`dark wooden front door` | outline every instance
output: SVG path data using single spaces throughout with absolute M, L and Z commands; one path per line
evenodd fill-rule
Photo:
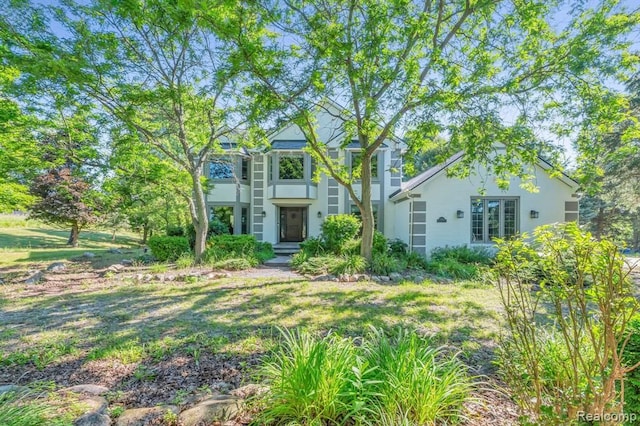
M 280 207 L 280 242 L 300 242 L 304 240 L 306 236 L 307 207 Z

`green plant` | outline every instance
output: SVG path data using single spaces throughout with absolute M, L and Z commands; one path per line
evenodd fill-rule
M 399 239 L 388 240 L 388 250 L 390 254 L 397 256 L 403 256 L 407 255 L 408 251 L 408 245 L 403 241 Z
M 52 409 L 43 404 L 33 401 L 34 395 L 27 393 L 19 394 L 14 392 L 0 393 L 0 425 L 7 426 L 32 426 L 47 425 L 51 423 Z
M 256 259 L 261 263 L 265 263 L 264 262 L 275 257 L 275 253 L 273 247 L 270 243 L 266 242 L 257 242 L 255 249 L 255 254 Z
M 185 236 L 185 231 L 184 227 L 176 225 L 168 225 L 166 229 L 166 235 L 169 236 Z
M 296 268 L 301 274 L 316 275 L 326 274 L 331 270 L 336 269 L 341 261 L 341 256 L 330 255 L 306 258 L 304 254 L 292 260 L 295 264 L 300 263 Z
M 374 253 L 371 260 L 370 269 L 373 274 L 382 275 L 387 275 L 394 272 L 399 272 L 405 269 L 407 265 L 406 261 L 398 258 L 388 253 Z
M 422 255 L 416 252 L 409 252 L 403 257 L 407 263 L 407 268 L 414 270 L 427 270 L 428 264 L 427 259 Z
M 339 258 L 328 270 L 331 274 L 340 275 L 344 274 L 351 275 L 364 272 L 367 267 L 367 262 L 365 258 L 361 256 L 357 255 L 348 255 Z
M 626 343 L 625 347 L 620 349 L 624 351 L 624 356 L 623 361 L 627 367 L 633 367 L 640 362 L 640 315 L 636 315 L 629 323 L 629 339 Z M 624 397 L 625 407 L 624 411 L 628 413 L 640 413 L 640 368 L 636 368 L 629 373 L 624 383 Z
M 472 279 L 478 277 L 478 267 L 473 264 L 468 264 L 462 263 L 453 258 L 441 258 L 443 259 L 429 261 L 426 265 L 426 271 L 439 276 L 457 279 Z
M 324 244 L 328 251 L 334 253 L 339 254 L 343 253 L 345 249 L 345 245 L 348 241 L 356 239 L 361 227 L 361 222 L 355 215 L 341 214 L 327 216 L 323 222 L 321 227 Z
M 326 250 L 322 237 L 309 237 L 304 241 L 300 244 L 300 248 L 301 252 L 305 253 L 307 256 L 312 257 L 324 254 Z
M 389 246 L 388 241 L 384 235 L 379 231 L 375 229 L 373 237 L 372 253 L 385 254 L 389 252 Z M 360 243 L 357 248 L 360 249 Z
M 189 268 L 193 266 L 195 262 L 193 255 L 190 253 L 183 253 L 175 260 L 176 268 L 180 269 L 184 269 Z
M 433 348 L 414 332 L 399 330 L 390 338 L 383 331 L 373 329 L 363 344 L 365 365 L 373 367 L 366 377 L 371 388 L 369 392 L 377 396 L 374 411 L 383 424 L 407 424 L 416 425 L 439 424 L 449 424 L 458 420 L 464 403 L 468 399 L 472 389 L 472 383 L 462 362 L 455 357 L 449 358 L 445 357 L 441 349 Z
M 574 222 L 558 226 L 544 226 L 535 230 L 532 244 L 527 241 L 527 234 L 510 241 L 500 241 L 495 267 L 499 275 L 497 281 L 510 334 L 501 341 L 500 368 L 505 381 L 510 385 L 515 399 L 527 415 L 539 422 L 556 424 L 576 419 L 578 412 L 601 415 L 619 413 L 622 401 L 616 385 L 634 368 L 624 363 L 626 349 L 623 344 L 630 332 L 626 328 L 638 307 L 638 302 L 634 295 L 628 269 L 617 247 L 607 240 L 594 241 L 589 233 L 583 233 Z M 530 270 L 540 271 L 539 291 L 532 291 Z M 575 269 L 568 270 L 564 259 L 571 259 Z M 545 316 L 545 309 L 549 310 L 549 318 Z
M 477 264 L 490 265 L 493 261 L 493 257 L 489 251 L 485 248 L 475 247 L 470 248 L 470 247 L 462 245 L 463 246 L 443 247 L 437 248 L 432 251 L 430 257 L 430 261 L 439 262 L 448 259 L 452 259 L 462 264 Z
M 351 414 L 349 400 L 355 396 L 352 392 L 353 369 L 357 364 L 356 350 L 351 342 L 332 334 L 320 339 L 305 332 L 281 330 L 283 341 L 280 347 L 263 369 L 263 374 L 271 384 L 267 402 L 258 420 L 258 424 L 291 424 L 302 421 L 306 424 L 331 424 L 343 421 Z
M 320 339 L 304 332 L 281 330 L 282 343 L 264 367 L 262 373 L 270 383 L 270 391 L 263 396 L 260 402 L 264 409 L 257 420 L 257 424 L 289 424 L 328 425 L 332 424 L 361 425 L 377 424 L 400 425 L 448 424 L 457 420 L 472 388 L 472 383 L 462 363 L 455 358 L 447 358 L 440 350 L 432 348 L 413 332 L 401 330 L 390 339 L 381 331 L 372 329 L 357 346 L 352 340 L 339 337 L 331 333 Z
M 207 235 L 207 240 L 217 235 L 229 235 L 229 227 L 219 219 L 214 216 L 209 221 Z M 194 226 L 191 223 L 186 226 L 184 234 L 188 239 L 191 250 L 195 245 L 196 234 Z
M 148 244 L 154 257 L 159 261 L 163 262 L 175 260 L 183 254 L 190 252 L 190 247 L 188 241 L 185 237 L 165 236 L 153 236 L 149 238 Z
M 254 257 L 249 257 L 245 258 L 236 258 L 226 259 L 212 264 L 213 267 L 217 269 L 232 270 L 243 270 L 253 268 L 259 264 L 258 260 Z
M 159 263 L 155 263 L 150 266 L 149 270 L 151 273 L 158 274 L 167 272 L 168 268 L 166 264 Z

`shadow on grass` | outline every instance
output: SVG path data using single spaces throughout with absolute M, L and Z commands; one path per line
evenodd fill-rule
M 494 321 L 495 313 L 477 302 L 447 303 L 437 287 L 385 286 L 371 283 L 343 286 L 333 283 L 308 283 L 302 280 L 284 281 L 267 281 L 249 280 L 239 283 L 231 278 L 207 283 L 181 284 L 158 283 L 138 285 L 132 283 L 113 290 L 36 297 L 21 301 L 17 307 L 0 305 L 0 323 L 19 332 L 19 336 L 0 337 L 0 352 L 10 353 L 24 343 L 37 348 L 43 332 L 55 331 L 76 346 L 77 356 L 71 360 L 63 359 L 53 361 L 39 373 L 32 364 L 0 366 L 0 381 L 9 381 L 19 376 L 23 384 L 41 377 L 60 377 L 60 361 L 73 363 L 78 368 L 93 359 L 116 359 L 124 363 L 141 363 L 151 367 L 183 354 L 192 362 L 202 354 L 237 360 L 260 358 L 271 349 L 279 337 L 276 327 L 301 328 L 319 332 L 331 330 L 350 336 L 361 336 L 372 326 L 389 330 L 401 326 L 438 333 L 437 341 L 484 338 L 488 323 Z M 130 374 L 117 380 L 116 388 L 126 388 L 132 379 Z
M 41 228 L 0 228 L 0 247 L 7 249 L 70 248 L 66 245 L 69 235 L 69 230 L 60 230 Z M 140 242 L 134 237 L 116 234 L 115 240 L 112 239 L 113 233 L 87 230 L 80 233 L 80 239 L 79 243 L 82 249 L 93 249 L 119 245 L 132 246 L 136 245 Z

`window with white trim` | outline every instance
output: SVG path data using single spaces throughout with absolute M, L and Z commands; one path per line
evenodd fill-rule
M 519 230 L 519 199 L 515 197 L 476 197 L 471 200 L 471 243 L 492 243 L 495 238 L 509 238 L 518 234 Z

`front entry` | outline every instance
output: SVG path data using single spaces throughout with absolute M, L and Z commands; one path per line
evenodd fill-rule
M 280 242 L 301 242 L 306 238 L 307 224 L 307 215 L 308 207 L 280 207 Z

